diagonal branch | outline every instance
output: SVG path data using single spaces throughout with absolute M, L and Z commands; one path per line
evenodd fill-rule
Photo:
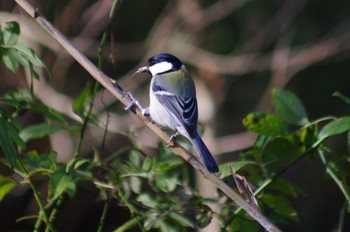
M 62 34 L 35 9 L 25 0 L 15 0 L 18 4 L 50 34 L 59 42 L 62 46 L 78 63 L 82 65 L 84 69 L 90 73 L 92 77 L 108 90 L 124 105 L 129 105 L 131 100 L 126 93 L 126 91 L 102 72 L 86 57 L 77 50 Z M 264 227 L 268 231 L 281 231 L 273 224 L 262 214 L 247 203 L 240 195 L 235 192 L 217 176 L 209 173 L 203 165 L 189 152 L 180 145 L 178 144 L 174 144 L 173 148 L 175 152 L 188 162 L 206 178 L 212 182 L 238 205 L 244 209 L 247 213 Z M 140 111 L 133 107 L 132 112 L 142 121 L 164 141 L 168 141 L 169 137 L 166 133 L 142 115 Z

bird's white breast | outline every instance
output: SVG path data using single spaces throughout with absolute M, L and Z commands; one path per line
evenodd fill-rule
M 168 127 L 174 130 L 176 128 L 172 128 L 171 123 L 172 125 L 171 121 L 173 120 L 172 117 L 165 108 L 158 100 L 156 96 L 150 90 L 150 105 L 149 109 L 150 111 L 150 115 L 153 121 L 159 125 L 163 127 Z

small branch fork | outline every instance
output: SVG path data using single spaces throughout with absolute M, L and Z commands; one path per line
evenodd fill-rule
M 62 46 L 78 63 L 82 65 L 85 70 L 89 72 L 91 76 L 114 95 L 124 106 L 128 106 L 132 103 L 133 99 L 131 99 L 129 94 L 118 84 L 103 73 L 86 57 L 77 50 L 68 40 L 65 36 L 61 33 L 39 13 L 39 11 L 32 6 L 25 0 L 14 0 L 20 6 L 34 19 L 50 34 L 59 42 Z M 196 169 L 202 173 L 204 177 L 213 183 L 223 192 L 229 197 L 238 205 L 244 209 L 249 215 L 264 227 L 267 231 L 274 232 L 282 231 L 273 224 L 262 214 L 243 199 L 240 195 L 235 192 L 217 176 L 208 172 L 204 166 L 189 152 L 180 145 L 176 143 L 172 143 L 174 151 L 180 156 L 188 162 Z M 170 137 L 159 127 L 142 114 L 142 112 L 135 107 L 131 107 L 131 111 L 153 131 L 165 142 L 169 141 Z

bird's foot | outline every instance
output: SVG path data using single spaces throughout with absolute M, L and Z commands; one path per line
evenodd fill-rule
M 176 138 L 179 134 L 180 133 L 176 131 L 174 134 L 172 134 L 166 144 L 167 147 L 171 147 L 169 146 L 173 145 L 173 143 L 176 139 Z
M 131 100 L 131 102 L 123 109 L 126 110 L 130 110 L 134 105 L 138 106 L 136 107 L 142 111 L 143 109 L 142 105 L 139 102 L 130 92 L 127 92 L 126 94 Z
M 150 113 L 149 108 L 143 108 L 140 102 L 129 92 L 126 93 L 131 100 L 131 102 L 123 109 L 128 110 L 130 110 L 134 105 L 141 111 L 142 115 L 147 116 L 145 117 L 149 117 L 150 115 Z

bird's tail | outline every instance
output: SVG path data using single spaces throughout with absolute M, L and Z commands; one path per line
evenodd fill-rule
M 219 171 L 218 165 L 217 164 L 211 153 L 197 132 L 193 138 L 191 138 L 191 142 L 197 151 L 200 155 L 207 169 L 210 173 L 214 173 Z

